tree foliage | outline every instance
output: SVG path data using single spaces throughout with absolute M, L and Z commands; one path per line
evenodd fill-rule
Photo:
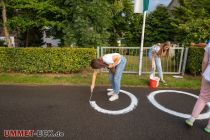
M 31 1 L 25 0 L 10 0 L 8 3 L 8 8 L 11 8 L 11 10 L 14 10 L 14 14 L 10 19 L 9 23 L 11 28 L 18 28 L 24 31 L 34 27 L 51 26 L 51 27 L 58 26 L 62 26 L 62 23 L 59 22 L 59 19 L 63 20 L 63 16 L 67 15 L 65 10 L 60 8 L 54 4 L 52 0 L 29 0 Z
M 8 31 L 7 22 L 7 11 L 4 0 L 0 0 L 0 6 L 2 10 L 1 12 L 2 14 L 2 22 L 3 30 L 6 42 L 8 47 L 12 47 L 12 42 L 11 44 L 10 36 Z
M 64 27 L 62 22 L 64 17 L 65 17 L 66 13 L 65 9 L 61 9 L 60 7 L 56 6 L 54 2 L 51 0 L 29 0 L 31 1 L 25 0 L 9 0 L 11 1 L 7 1 L 8 16 L 9 18 L 7 24 L 10 28 L 11 31 L 16 32 L 16 36 L 18 36 L 20 40 L 24 35 L 24 39 L 27 43 L 30 35 L 32 39 L 33 38 L 36 36 L 42 37 L 41 36 L 41 29 L 42 31 L 43 27 L 48 26 L 56 28 L 60 28 Z M 40 32 L 34 32 L 34 29 L 39 30 L 40 30 Z M 41 37 L 40 40 L 39 46 L 41 42 Z M 27 47 L 27 44 L 23 45 Z M 35 34 L 35 36 L 32 35 Z
M 145 34 L 145 41 L 148 45 L 152 45 L 154 43 L 160 42 L 164 42 L 168 40 L 170 41 L 174 41 L 174 32 L 175 30 L 171 23 L 172 21 L 170 11 L 164 6 L 161 5 L 157 7 L 155 11 L 151 12 L 148 16 L 146 23 Z
M 112 8 L 112 14 L 113 12 L 112 20 L 112 24 L 110 28 L 109 29 L 109 33 L 110 31 L 111 35 L 109 39 L 109 44 L 112 46 L 117 46 L 117 40 L 122 40 L 125 46 L 131 46 L 131 44 L 133 36 L 131 35 L 133 25 L 134 26 L 136 26 L 136 23 L 132 24 L 134 20 L 136 17 L 139 18 L 139 17 L 135 16 L 133 12 L 133 6 L 132 1 L 128 0 L 110 0 L 109 3 L 111 4 Z M 139 26 L 138 24 L 137 26 Z
M 105 45 L 116 46 L 119 39 L 122 40 L 122 46 L 140 46 L 143 14 L 133 14 L 133 2 L 130 0 L 4 0 L 7 12 L 7 22 L 6 24 L 10 31 L 19 41 L 19 46 L 40 46 L 42 42 L 42 32 L 45 27 L 51 27 L 50 33 L 55 37 L 59 38 L 64 42 L 65 46 L 78 46 L 82 47 L 91 46 L 100 46 Z M 145 32 L 145 46 L 149 46 L 154 43 L 161 42 L 168 40 L 180 43 L 200 42 L 205 40 L 209 36 L 210 24 L 210 0 L 180 0 L 180 6 L 171 11 L 166 7 L 162 5 L 158 6 L 155 10 L 147 13 Z M 0 26 L 4 25 L 2 19 L 0 21 Z
M 107 44 L 107 38 L 109 37 L 109 33 L 107 30 L 110 26 L 111 25 L 111 21 L 112 13 L 111 13 L 109 4 L 105 1 L 97 0 L 76 0 L 78 1 L 72 0 L 65 0 L 65 3 L 64 1 L 65 6 L 69 7 L 68 13 L 68 17 L 65 21 L 66 26 L 63 31 L 65 35 L 64 36 L 65 43 L 66 45 L 87 46 L 96 46 L 104 44 Z
M 172 11 L 173 15 L 173 21 L 172 23 L 175 29 L 176 28 L 177 29 L 175 38 L 180 42 L 182 42 L 186 44 L 188 44 L 192 42 L 203 42 L 209 37 L 210 33 L 209 34 L 210 26 L 210 9 L 208 5 L 210 4 L 210 1 L 208 0 L 195 0 L 191 1 L 187 0 L 182 0 L 181 2 L 181 6 Z

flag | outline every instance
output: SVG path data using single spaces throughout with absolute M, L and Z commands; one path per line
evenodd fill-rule
M 146 11 L 148 10 L 149 4 L 149 0 L 144 0 L 143 5 L 144 3 L 144 7 L 143 10 Z
M 149 0 L 135 0 L 134 3 L 134 13 L 143 13 L 143 12 L 148 10 L 149 4 Z

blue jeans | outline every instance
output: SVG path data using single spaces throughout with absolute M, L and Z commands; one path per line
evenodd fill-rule
M 119 94 L 120 87 L 121 83 L 121 80 L 122 74 L 126 64 L 126 59 L 125 57 L 121 55 L 121 59 L 120 63 L 114 68 L 116 69 L 115 74 L 111 74 L 113 73 L 109 72 L 109 78 L 111 82 L 113 91 L 118 94 Z
M 154 68 L 151 69 L 150 75 L 156 76 L 155 75 L 155 67 L 157 68 L 159 76 L 160 79 L 163 80 L 163 75 L 161 61 L 160 57 L 156 56 L 154 60 L 155 60 L 155 66 Z M 148 56 L 150 60 L 152 66 L 152 52 L 150 48 L 148 55 Z

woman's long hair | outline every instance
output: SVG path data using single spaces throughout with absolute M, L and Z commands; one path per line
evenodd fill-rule
M 162 44 L 161 43 L 160 49 L 157 54 L 158 56 L 163 57 L 168 57 L 169 55 L 169 53 L 171 45 L 170 41 L 168 41 L 166 42 Z M 163 49 L 166 47 L 168 47 L 168 49 L 166 50 Z
M 108 67 L 108 64 L 104 63 L 100 58 L 98 59 L 94 59 L 91 61 L 90 66 L 94 69 L 99 69 L 103 68 Z
M 103 62 L 104 61 L 100 58 L 98 59 L 93 59 L 90 64 L 90 66 L 94 69 L 108 68 L 111 72 L 112 73 L 114 74 L 116 70 L 115 67 L 111 68 L 108 67 L 109 65 Z

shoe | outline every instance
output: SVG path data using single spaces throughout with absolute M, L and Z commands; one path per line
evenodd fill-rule
M 109 101 L 114 101 L 118 99 L 119 99 L 119 95 L 115 93 L 114 92 L 114 96 L 113 94 L 109 99 Z
M 109 92 L 108 91 L 107 95 L 110 96 L 114 95 L 114 91 L 113 90 Z
M 191 127 L 192 127 L 194 122 L 192 122 L 190 118 L 186 120 L 185 123 L 186 124 Z
M 206 133 L 210 133 L 210 124 L 208 124 L 204 129 L 204 130 Z
M 160 81 L 163 85 L 167 85 L 166 81 L 164 80 L 160 80 Z

